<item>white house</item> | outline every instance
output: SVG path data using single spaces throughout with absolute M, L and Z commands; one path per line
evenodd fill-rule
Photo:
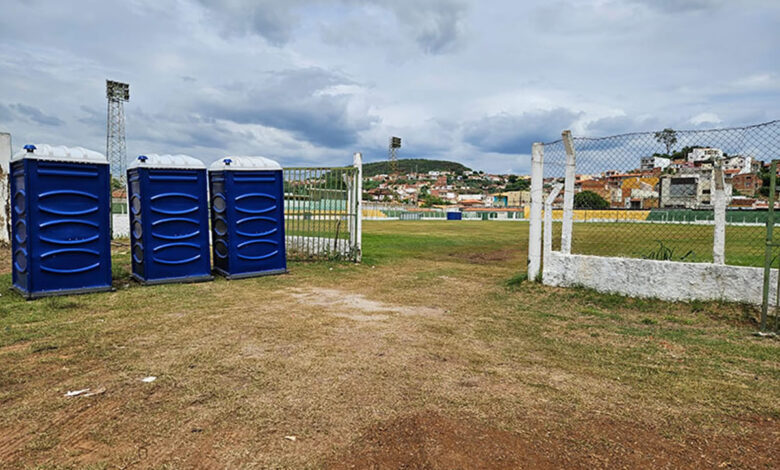
M 734 156 L 728 158 L 724 160 L 723 165 L 723 170 L 739 170 L 739 174 L 752 173 L 752 157 L 748 156 Z
M 641 157 L 641 171 L 651 171 L 656 168 L 665 169 L 672 163 L 670 158 L 652 156 L 650 157 Z
M 458 201 L 471 200 L 483 201 L 486 195 L 482 194 L 459 194 L 457 198 Z
M 718 159 L 723 157 L 723 152 L 719 149 L 706 147 L 708 148 L 695 148 L 688 154 L 687 159 L 690 162 L 697 162 L 701 161 Z

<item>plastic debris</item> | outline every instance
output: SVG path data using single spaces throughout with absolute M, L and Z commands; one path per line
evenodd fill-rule
M 72 397 L 84 394 L 85 393 L 89 392 L 90 388 L 86 388 L 86 389 L 71 391 L 69 391 L 63 396 L 68 397 Z
M 140 380 L 145 383 L 150 383 L 155 381 L 157 377 L 153 376 L 149 376 L 142 379 Z
M 777 334 L 773 332 L 764 332 L 758 331 L 754 333 L 754 336 L 765 338 L 773 338 L 777 337 Z
M 81 396 L 84 397 L 89 397 L 98 395 L 102 394 L 106 392 L 106 388 L 104 387 L 102 387 L 94 391 L 85 394 Z
M 293 435 L 287 435 L 289 436 L 285 436 L 284 439 L 295 442 L 296 440 L 297 442 L 297 437 Z

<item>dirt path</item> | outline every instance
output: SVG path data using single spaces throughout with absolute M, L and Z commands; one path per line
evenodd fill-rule
M 780 428 L 773 421 L 759 420 L 749 423 L 750 434 L 737 438 L 718 436 L 691 436 L 682 441 L 671 440 L 660 435 L 657 431 L 610 419 L 598 418 L 582 422 L 569 422 L 564 428 L 531 419 L 517 425 L 518 431 L 512 432 L 496 429 L 472 420 L 447 418 L 437 413 L 428 412 L 409 416 L 373 426 L 362 435 L 347 452 L 333 459 L 327 466 L 331 470 L 368 468 L 377 469 L 417 468 L 424 469 L 582 469 L 643 468 L 666 469 L 739 468 L 773 469 L 779 464 Z
M 502 241 L 465 254 L 449 246 L 381 265 L 296 264 L 287 276 L 146 288 L 123 282 L 116 292 L 27 302 L 8 294 L 7 277 L 0 298 L 0 468 L 327 468 L 331 469 L 702 468 L 777 468 L 780 430 L 777 397 L 779 343 L 752 338 L 740 306 L 651 304 L 585 292 L 532 286 L 506 287 L 519 264 Z M 65 397 L 67 390 L 105 390 L 91 397 Z

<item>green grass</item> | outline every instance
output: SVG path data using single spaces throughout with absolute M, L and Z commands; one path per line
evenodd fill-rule
M 9 468 L 49 465 L 107 468 L 138 462 L 139 447 L 149 451 L 144 467 L 191 466 L 193 456 L 204 456 L 203 466 L 314 468 L 358 438 L 365 429 L 395 416 L 434 410 L 448 415 L 478 419 L 512 431 L 544 436 L 546 429 L 530 427 L 535 420 L 574 430 L 598 415 L 642 429 L 655 429 L 682 442 L 691 435 L 703 441 L 717 435 L 744 435 L 756 419 L 780 419 L 776 393 L 780 386 L 780 342 L 753 337 L 757 310 L 750 306 L 711 302 L 674 303 L 601 294 L 590 290 L 550 288 L 525 280 L 528 224 L 509 222 L 366 222 L 363 239 L 364 263 L 289 263 L 289 275 L 203 283 L 143 287 L 129 280 L 129 248 L 120 241 L 114 251 L 115 292 L 26 301 L 10 291 L 10 274 L 0 275 L 0 461 Z M 105 387 L 103 395 L 80 399 L 64 399 L 65 390 Z M 576 452 L 588 453 L 600 434 L 584 440 L 574 432 L 569 443 Z M 601 226 L 588 224 L 591 236 L 607 237 Z M 152 385 L 139 382 L 147 374 L 159 377 Z M 283 439 L 290 433 L 300 437 L 294 444 Z M 749 459 L 751 449 L 738 450 Z M 641 441 L 620 445 L 643 446 Z
M 694 262 L 712 262 L 713 227 L 708 225 L 676 224 L 604 223 L 575 223 L 573 227 L 572 252 L 579 254 L 641 258 L 650 258 L 662 245 L 672 251 L 672 260 L 682 260 Z M 728 226 L 726 232 L 726 263 L 735 265 L 763 266 L 765 229 L 759 226 Z M 557 241 L 560 237 L 560 224 L 555 224 L 556 228 L 554 234 Z

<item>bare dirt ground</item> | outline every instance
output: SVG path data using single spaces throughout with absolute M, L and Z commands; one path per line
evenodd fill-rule
M 0 246 L 0 274 L 7 274 L 11 272 L 12 268 L 12 264 L 11 251 L 10 247 L 4 247 Z
M 689 437 L 683 443 L 661 436 L 657 430 L 643 428 L 631 423 L 597 417 L 562 428 L 532 418 L 522 424 L 520 431 L 510 432 L 461 418 L 448 418 L 431 412 L 408 416 L 373 426 L 360 437 L 345 454 L 334 459 L 328 469 L 380 468 L 399 468 L 449 469 L 458 468 L 489 469 L 536 469 L 651 468 L 658 469 L 743 468 L 747 467 L 770 468 L 775 465 L 778 441 L 777 428 L 768 421 L 751 422 L 749 435 L 735 439 L 718 435 L 710 439 Z
M 753 338 L 753 310 L 742 306 L 638 301 L 573 289 L 553 289 L 527 283 L 506 285 L 524 262 L 523 250 L 505 248 L 516 236 L 507 224 L 469 226 L 484 248 L 460 247 L 460 240 L 429 244 L 412 231 L 425 225 L 405 225 L 402 239 L 392 234 L 366 241 L 378 256 L 359 266 L 335 263 L 293 264 L 290 275 L 196 284 L 142 287 L 118 278 L 117 292 L 25 302 L 9 293 L 9 275 L 0 279 L 0 468 L 314 468 L 341 469 L 636 468 L 777 468 L 780 461 L 780 409 L 776 398 L 780 385 L 780 342 Z M 88 388 L 95 395 L 67 397 L 66 392 Z M 373 228 L 380 234 L 392 226 Z

